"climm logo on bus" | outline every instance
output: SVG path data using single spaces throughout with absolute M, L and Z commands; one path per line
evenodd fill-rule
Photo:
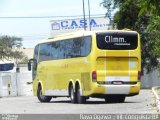
M 109 36 L 105 36 L 105 41 L 106 43 L 110 43 L 114 45 L 130 45 L 130 43 L 127 43 L 127 42 L 124 37 L 117 37 Z
M 51 25 L 51 29 L 54 30 L 65 30 L 69 29 L 68 30 L 74 29 L 78 29 L 85 28 L 83 27 L 89 28 L 89 22 L 88 20 L 80 19 L 75 19 L 71 20 L 60 20 L 50 21 L 52 22 Z M 90 24 L 92 28 L 98 28 L 107 27 L 111 25 L 111 19 L 107 20 L 109 19 L 103 18 L 95 18 L 90 20 Z

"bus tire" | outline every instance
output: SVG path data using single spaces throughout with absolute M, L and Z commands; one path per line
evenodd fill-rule
M 125 100 L 125 96 L 119 95 L 115 95 L 113 96 L 109 96 L 105 98 L 105 102 L 108 103 L 123 103 Z
M 81 96 L 80 87 L 78 84 L 76 91 L 77 97 L 77 99 L 79 104 L 83 104 L 86 103 L 86 97 L 85 96 Z
M 39 86 L 37 92 L 37 96 L 40 102 L 51 102 L 49 101 L 53 98 L 50 96 L 42 96 L 42 88 L 43 87 Z
M 74 91 L 73 85 L 72 83 L 69 87 L 69 94 L 71 102 L 72 103 L 77 103 L 77 99 L 76 94 Z

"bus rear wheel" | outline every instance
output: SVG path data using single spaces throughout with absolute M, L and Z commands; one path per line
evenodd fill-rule
M 71 84 L 69 88 L 69 94 L 71 101 L 71 103 L 77 103 L 77 99 L 76 94 L 74 91 L 73 85 Z
M 42 88 L 43 87 L 39 86 L 37 92 L 37 96 L 40 102 L 51 102 L 49 101 L 53 98 L 50 96 L 43 96 L 42 93 Z
M 81 93 L 80 86 L 78 85 L 76 90 L 78 103 L 81 104 L 87 103 L 86 102 L 86 97 L 85 96 L 81 96 Z

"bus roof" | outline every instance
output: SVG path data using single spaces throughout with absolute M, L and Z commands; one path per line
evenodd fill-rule
M 133 31 L 129 29 L 123 29 L 121 30 L 103 30 L 91 31 L 87 31 L 81 30 L 83 31 L 79 31 L 68 33 L 63 34 L 59 35 L 49 38 L 46 40 L 42 40 L 39 42 L 37 43 L 39 44 L 48 42 L 57 41 L 64 39 L 75 38 L 76 37 L 87 36 L 102 32 L 102 33 L 105 32 L 112 32 L 110 31 L 119 32 L 121 31 L 122 32 L 128 31 L 126 32 L 135 32 L 137 31 Z

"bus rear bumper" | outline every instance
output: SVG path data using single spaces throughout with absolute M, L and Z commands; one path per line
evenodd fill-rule
M 140 82 L 137 82 L 137 84 L 131 85 L 127 84 L 129 85 L 101 85 L 96 83 L 95 85 L 94 83 L 94 86 L 90 95 L 88 96 L 92 96 L 97 95 L 95 96 L 100 95 L 100 96 L 111 95 L 118 95 L 133 96 L 139 94 L 140 88 Z

